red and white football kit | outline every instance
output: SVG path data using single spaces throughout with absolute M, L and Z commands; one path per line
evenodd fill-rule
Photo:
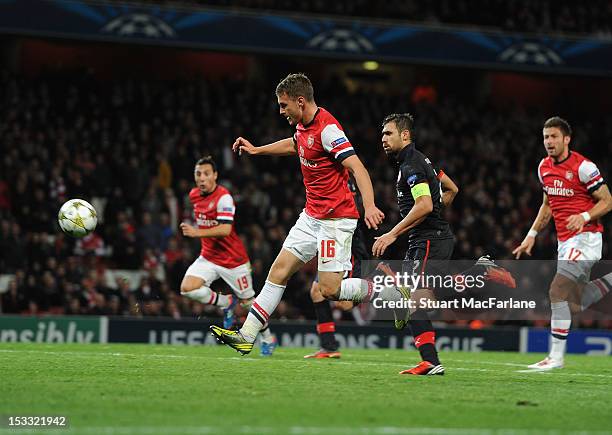
M 590 277 L 590 271 L 593 265 L 602 258 L 602 238 L 603 226 L 599 220 L 591 221 L 585 224 L 581 233 L 570 232 L 567 228 L 567 220 L 570 216 L 590 210 L 596 203 L 591 194 L 605 183 L 600 172 L 595 164 L 580 154 L 571 150 L 568 157 L 560 162 L 556 162 L 548 156 L 542 160 L 538 168 L 538 177 L 548 198 L 558 237 L 558 272 L 575 281 L 588 281 Z
M 208 194 L 202 194 L 198 188 L 193 188 L 189 194 L 189 198 L 194 208 L 194 215 L 197 228 L 206 229 L 222 224 L 232 224 L 230 235 L 223 237 L 212 237 L 200 238 L 201 244 L 200 256 L 188 269 L 186 274 L 204 279 L 208 286 L 218 278 L 223 279 L 240 299 L 248 299 L 255 295 L 252 284 L 250 261 L 245 248 L 234 227 L 235 206 L 232 196 L 225 187 L 218 185 L 214 191 Z
M 340 163 L 345 159 L 355 154 L 353 147 L 343 131 L 339 122 L 324 108 L 318 108 L 313 120 L 305 125 L 298 123 L 293 139 L 297 149 L 306 191 L 306 206 L 283 244 L 283 248 L 291 252 L 303 262 L 308 262 L 319 253 L 317 270 L 335 272 L 351 270 L 351 241 L 359 216 L 353 195 L 348 186 L 348 170 Z

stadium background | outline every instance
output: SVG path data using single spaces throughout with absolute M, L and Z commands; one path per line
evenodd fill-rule
M 364 1 L 314 2 L 302 3 L 297 11 L 290 1 L 185 2 L 122 3 L 50 2 L 64 22 L 40 16 L 24 25 L 25 3 L 40 7 L 44 2 L 2 2 L 0 92 L 0 311 L 4 314 L 64 314 L 215 319 L 220 312 L 180 297 L 178 290 L 183 273 L 197 255 L 199 243 L 181 237 L 177 224 L 190 218 L 187 195 L 196 158 L 209 153 L 219 161 L 220 182 L 230 188 L 237 201 L 237 227 L 252 260 L 255 286 L 260 289 L 269 266 L 305 202 L 297 161 L 287 158 L 240 158 L 231 154 L 229 144 L 240 134 L 259 144 L 292 134 L 275 105 L 274 85 L 290 71 L 303 71 L 313 79 L 317 103 L 336 114 L 370 171 L 378 203 L 387 216 L 383 230 L 398 220 L 393 183 L 395 176 L 380 146 L 380 121 L 388 112 L 409 111 L 416 115 L 416 144 L 456 181 L 461 191 L 447 215 L 457 236 L 455 258 L 468 259 L 488 253 L 499 259 L 510 258 L 510 250 L 521 241 L 542 200 L 535 169 L 543 153 L 540 129 L 545 118 L 558 113 L 574 126 L 573 148 L 594 160 L 608 178 L 612 151 L 611 68 L 602 57 L 598 65 L 587 58 L 558 60 L 550 47 L 583 45 L 597 53 L 611 53 L 610 2 L 526 2 L 476 1 L 386 2 L 375 7 Z M 449 36 L 469 31 L 486 38 L 515 38 L 519 48 L 494 61 L 478 61 L 478 48 L 472 45 L 469 52 L 436 52 L 435 43 L 413 56 L 410 49 L 378 55 L 358 36 L 352 17 L 375 17 L 380 28 L 409 25 L 423 32 L 446 32 Z M 174 14 L 197 17 L 212 14 L 260 26 L 262 20 L 317 25 L 336 23 L 313 46 L 281 48 L 272 36 L 237 44 L 228 36 L 228 46 L 220 49 L 216 42 L 181 40 L 179 20 L 166 19 Z M 75 196 L 91 200 L 101 216 L 97 233 L 79 241 L 65 237 L 58 229 L 55 217 L 62 202 Z M 274 317 L 282 319 L 313 319 L 308 289 L 315 270 L 309 266 L 293 278 Z M 557 241 L 551 225 L 539 238 L 535 258 L 553 259 Z M 580 318 L 575 325 L 611 329 L 609 318 Z M 607 216 L 603 258 L 609 258 L 612 223 Z M 400 258 L 401 244 L 388 257 Z M 91 17 L 103 17 L 108 23 L 92 23 Z
M 472 260 L 486 251 L 505 262 L 527 230 L 542 199 L 535 168 L 543 154 L 541 123 L 554 113 L 567 118 L 575 129 L 573 148 L 593 159 L 609 181 L 612 150 L 612 3 L 608 0 L 455 0 L 323 1 L 256 0 L 160 1 L 0 0 L 0 398 L 0 433 L 15 433 L 8 416 L 66 416 L 70 434 L 356 434 L 518 435 L 610 433 L 610 357 L 612 353 L 612 297 L 603 299 L 609 309 L 574 318 L 564 369 L 545 373 L 524 370 L 548 350 L 548 321 L 436 323 L 436 343 L 447 371 L 444 377 L 401 376 L 397 373 L 419 360 L 411 337 L 383 322 L 338 322 L 336 335 L 343 352 L 341 360 L 303 360 L 319 344 L 307 290 L 315 270 L 309 266 L 292 280 L 272 325 L 281 345 L 272 358 L 240 357 L 223 346 L 215 346 L 207 326 L 220 322 L 219 313 L 177 295 L 181 275 L 197 254 L 198 244 L 177 234 L 177 223 L 191 216 L 186 202 L 195 160 L 209 152 L 219 161 L 221 182 L 231 188 L 237 201 L 237 226 L 253 262 L 256 287 L 260 287 L 268 267 L 305 200 L 295 159 L 246 158 L 233 155 L 228 147 L 239 133 L 260 143 L 293 133 L 279 114 L 273 88 L 288 72 L 305 71 L 314 81 L 317 102 L 337 115 L 372 176 L 379 206 L 387 213 L 386 228 L 397 220 L 393 170 L 380 148 L 380 120 L 391 111 L 412 111 L 417 117 L 416 143 L 460 185 L 460 193 L 447 213 L 458 239 L 455 258 Z M 81 241 L 65 237 L 54 222 L 61 202 L 79 196 L 92 201 L 102 218 L 95 234 Z M 539 236 L 535 256 L 554 270 L 556 239 L 551 225 Z M 603 259 L 611 258 L 612 220 L 607 216 Z M 399 242 L 389 257 L 402 255 Z M 39 432 L 39 428 L 27 427 L 17 432 Z M 547 284 L 538 293 L 546 300 Z

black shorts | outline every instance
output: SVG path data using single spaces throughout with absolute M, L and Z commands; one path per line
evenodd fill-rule
M 344 279 L 349 278 L 362 278 L 364 275 L 364 271 L 362 267 L 362 263 L 371 259 L 370 253 L 365 243 L 363 235 L 359 226 L 355 231 L 352 241 L 351 254 L 351 262 L 353 267 L 351 271 L 347 271 L 344 276 Z
M 455 242 L 453 237 L 445 239 L 419 240 L 410 243 L 403 264 L 403 273 L 407 273 L 413 275 L 438 276 L 443 277 L 447 276 L 449 272 L 449 262 L 452 256 Z M 450 296 L 454 296 L 454 291 L 436 286 L 431 286 L 438 299 L 445 299 Z

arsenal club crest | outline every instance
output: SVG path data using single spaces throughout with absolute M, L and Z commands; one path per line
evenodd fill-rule
M 566 179 L 569 181 L 573 180 L 573 172 L 571 171 L 567 171 L 565 175 Z
M 310 134 L 307 140 L 307 145 L 310 149 L 314 144 L 314 137 L 311 135 Z

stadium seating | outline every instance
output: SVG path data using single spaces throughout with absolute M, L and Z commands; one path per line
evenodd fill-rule
M 2 312 L 37 312 L 52 310 L 69 313 L 202 316 L 201 306 L 178 296 L 178 289 L 183 273 L 197 255 L 199 245 L 177 234 L 177 223 L 191 218 L 186 195 L 192 183 L 193 164 L 199 156 L 210 153 L 219 161 L 220 181 L 234 192 L 238 209 L 237 225 L 253 262 L 255 288 L 260 288 L 276 252 L 305 202 L 297 161 L 291 158 L 255 159 L 234 156 L 228 147 L 237 135 L 249 137 L 258 145 L 292 133 L 278 113 L 271 95 L 247 80 L 185 81 L 97 81 L 86 73 L 47 74 L 33 80 L 4 72 L 0 77 L 0 250 L 0 273 L 14 277 L 2 297 Z M 447 215 L 457 235 L 456 258 L 474 258 L 486 252 L 498 258 L 508 258 L 512 246 L 520 241 L 542 198 L 534 169 L 543 153 L 540 135 L 542 121 L 550 114 L 537 109 L 527 110 L 494 107 L 487 102 L 461 101 L 446 90 L 437 90 L 437 101 L 425 100 L 409 104 L 411 89 L 393 96 L 364 90 L 351 93 L 337 82 L 317 84 L 317 102 L 332 111 L 341 122 L 371 172 L 378 203 L 387 214 L 387 226 L 398 220 L 395 202 L 395 173 L 380 147 L 380 119 L 389 111 L 412 110 L 417 120 L 416 143 L 459 184 L 461 192 Z M 76 242 L 57 231 L 55 215 L 63 200 L 75 197 L 90 198 L 98 209 L 101 219 L 96 235 Z M 610 166 L 612 131 L 594 120 L 575 119 L 575 142 L 604 169 Z M 311 308 L 306 288 L 315 271 L 308 267 L 291 282 L 278 316 L 301 318 L 309 315 Z M 109 282 L 107 270 L 145 271 L 143 278 L 132 287 L 123 281 Z M 553 258 L 556 242 L 549 228 L 539 243 L 536 258 Z M 606 240 L 612 239 L 612 225 L 608 224 Z M 605 245 L 603 258 L 610 258 L 609 245 Z M 401 256 L 401 246 L 389 255 Z
M 605 38 L 612 38 L 612 8 L 607 0 L 593 0 L 586 2 L 542 0 L 538 1 L 520 0 L 509 1 L 503 0 L 430 0 L 426 1 L 410 0 L 398 0 L 382 2 L 375 2 L 364 0 L 344 0 L 331 3 L 322 0 L 296 3 L 288 0 L 193 0 L 179 3 L 196 3 L 206 6 L 223 7 L 237 10 L 258 11 L 266 10 L 284 13 L 308 13 L 340 16 L 345 18 L 354 17 L 373 18 L 410 21 L 433 25 L 448 25 L 475 26 L 497 30 L 545 34 L 552 32 L 571 34 L 590 35 Z

